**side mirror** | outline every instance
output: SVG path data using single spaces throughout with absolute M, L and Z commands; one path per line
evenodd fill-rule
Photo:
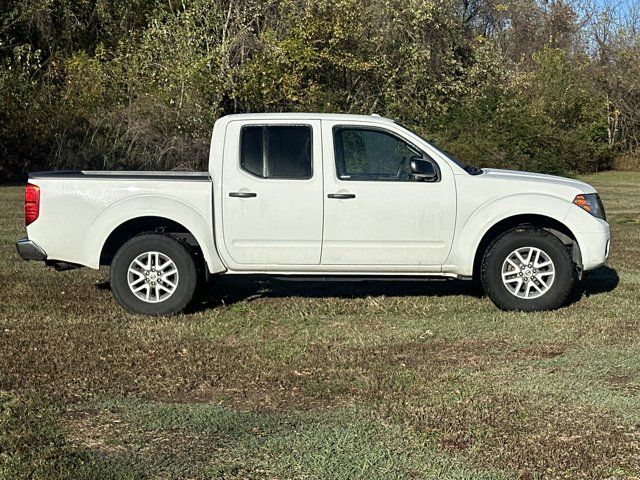
M 411 175 L 415 178 L 426 181 L 430 181 L 437 178 L 437 172 L 432 162 L 421 158 L 415 158 L 410 160 L 410 167 Z

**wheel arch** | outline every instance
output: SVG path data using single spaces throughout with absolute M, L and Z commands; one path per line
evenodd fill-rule
M 194 251 L 202 255 L 202 249 L 195 236 L 183 225 L 173 220 L 164 217 L 156 216 L 139 216 L 125 221 L 116 227 L 109 235 L 104 242 L 100 252 L 100 265 L 110 265 L 117 251 L 129 240 L 143 233 L 161 233 L 173 236 L 181 240 L 188 245 Z
M 473 263 L 473 277 L 478 279 L 483 258 L 490 245 L 498 238 L 505 233 L 514 229 L 531 227 L 536 228 L 540 228 L 554 235 L 567 246 L 571 246 L 573 260 L 580 270 L 582 267 L 582 257 L 579 244 L 576 235 L 563 223 L 549 216 L 538 214 L 518 214 L 502 219 L 490 227 L 483 235 L 475 251 Z
M 109 206 L 94 218 L 88 229 L 91 233 L 85 237 L 81 256 L 86 259 L 82 264 L 96 269 L 108 259 L 108 250 L 103 257 L 103 249 L 109 240 L 109 249 L 115 242 L 114 238 L 122 238 L 124 232 L 132 232 L 138 234 L 144 231 L 155 231 L 159 228 L 170 234 L 171 229 L 187 238 L 191 235 L 201 250 L 210 274 L 224 272 L 226 268 L 217 251 L 214 239 L 211 213 L 202 210 L 198 207 L 174 197 L 152 194 L 154 195 L 137 195 L 126 198 Z M 116 237 L 112 237 L 115 231 Z

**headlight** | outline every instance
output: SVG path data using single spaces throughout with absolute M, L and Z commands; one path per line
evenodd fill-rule
M 587 194 L 579 194 L 574 198 L 573 203 L 597 218 L 601 219 L 606 221 L 606 216 L 605 212 L 604 207 L 598 194 L 596 193 L 591 193 Z

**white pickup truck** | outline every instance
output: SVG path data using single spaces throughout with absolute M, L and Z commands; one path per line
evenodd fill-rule
M 564 304 L 583 272 L 603 265 L 609 253 L 610 231 L 600 199 L 592 186 L 575 180 L 547 175 L 469 167 L 393 121 L 376 116 L 288 113 L 231 115 L 219 119 L 213 128 L 208 173 L 154 172 L 58 171 L 31 174 L 26 188 L 25 215 L 28 236 L 16 243 L 23 259 L 43 261 L 60 269 L 110 265 L 110 283 L 117 301 L 129 311 L 154 315 L 178 314 L 191 300 L 198 282 L 212 275 L 231 274 L 319 277 L 442 276 L 480 280 L 488 296 L 501 309 L 529 311 L 555 308 Z

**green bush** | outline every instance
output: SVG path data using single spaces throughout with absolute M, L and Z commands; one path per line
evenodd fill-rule
M 517 23 L 494 24 L 494 34 L 487 29 L 491 21 L 517 14 L 517 4 L 486 6 L 469 18 L 464 2 L 425 0 L 376 0 L 364 3 L 353 0 L 320 0 L 312 2 L 243 0 L 238 2 L 191 0 L 175 4 L 152 0 L 80 2 L 49 0 L 45 2 L 9 0 L 0 21 L 0 180 L 19 180 L 30 170 L 57 168 L 129 169 L 202 169 L 206 166 L 210 133 L 214 121 L 223 114 L 261 111 L 319 111 L 385 114 L 411 127 L 468 162 L 483 166 L 525 169 L 552 173 L 587 172 L 609 167 L 613 154 L 633 148 L 634 125 L 629 114 L 620 119 L 625 129 L 609 134 L 613 105 L 604 71 L 581 43 L 554 42 L 546 29 L 521 48 L 520 57 L 515 58 L 507 39 L 521 39 Z M 559 32 L 580 27 L 572 16 L 557 18 L 542 3 L 530 5 Z M 625 44 L 624 53 L 610 58 L 632 58 L 633 47 Z

